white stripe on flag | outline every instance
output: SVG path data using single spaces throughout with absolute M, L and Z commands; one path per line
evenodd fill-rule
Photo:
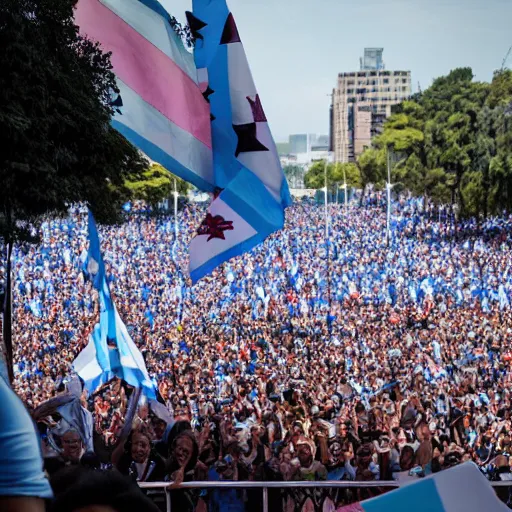
M 178 36 L 166 21 L 157 13 L 143 4 L 138 0 L 99 0 L 106 6 L 150 42 L 164 53 L 172 60 L 193 80 L 197 83 L 197 75 L 193 55 L 186 50 Z
M 209 235 L 196 235 L 192 240 L 190 244 L 190 271 L 192 272 L 210 260 L 214 259 L 218 256 L 232 247 L 245 241 L 257 234 L 256 230 L 222 200 L 218 198 L 212 202 L 208 211 L 214 217 L 219 215 L 226 221 L 232 221 L 233 230 L 228 230 L 222 231 L 225 239 L 213 238 L 208 242 Z

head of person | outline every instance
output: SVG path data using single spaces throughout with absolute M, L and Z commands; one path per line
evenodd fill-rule
M 402 448 L 400 455 L 400 469 L 403 471 L 408 471 L 414 467 L 415 458 L 415 454 L 414 450 L 411 446 L 407 445 Z
M 117 472 L 111 471 L 107 472 L 91 470 L 79 467 L 65 469 L 55 474 L 51 481 L 55 497 L 49 508 L 48 512 L 158 512 L 158 508 L 145 496 L 133 481 Z
M 314 451 L 313 444 L 309 439 L 303 438 L 299 440 L 297 448 L 297 456 L 300 463 L 301 467 L 306 468 L 310 467 L 313 462 L 314 456 Z
M 65 432 L 61 439 L 62 447 L 62 457 L 69 461 L 74 462 L 78 462 L 82 454 L 83 447 L 83 443 L 80 434 L 75 430 L 69 430 Z
M 178 435 L 174 440 L 171 449 L 170 458 L 171 456 L 171 466 L 174 468 L 185 468 L 185 471 L 189 471 L 195 468 L 198 459 L 199 451 L 198 445 L 193 433 L 191 430 L 185 430 Z
M 155 417 L 152 421 L 152 425 L 156 440 L 160 440 L 163 439 L 167 425 L 165 421 L 157 417 Z
M 149 457 L 151 449 L 151 440 L 148 434 L 141 430 L 136 430 L 131 433 L 130 453 L 132 460 L 137 463 L 142 463 L 146 462 Z

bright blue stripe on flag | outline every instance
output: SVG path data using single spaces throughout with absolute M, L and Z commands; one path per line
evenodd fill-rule
M 213 192 L 215 187 L 184 166 L 166 152 L 127 126 L 116 120 L 112 120 L 112 126 L 118 131 L 134 145 L 144 153 L 152 160 L 157 162 L 177 176 L 192 184 L 201 190 Z
M 401 488 L 397 490 L 371 500 L 361 503 L 365 512 L 445 512 L 445 509 L 438 492 L 434 479 L 425 479 L 418 482 Z

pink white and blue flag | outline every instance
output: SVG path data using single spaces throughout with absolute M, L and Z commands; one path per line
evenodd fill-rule
M 204 96 L 210 101 L 212 121 L 212 141 L 214 176 L 217 192 L 207 214 L 190 246 L 190 272 L 193 283 L 222 263 L 253 248 L 284 225 L 284 211 L 291 201 L 287 184 L 262 104 L 251 74 L 243 45 L 233 16 L 230 12 L 225 0 L 193 0 L 193 13 L 187 13 L 188 21 L 196 40 L 194 56 Z
M 112 125 L 151 159 L 161 164 L 176 175 L 191 183 L 201 190 L 210 192 L 215 189 L 211 146 L 210 109 L 197 83 L 197 74 L 192 55 L 185 49 L 181 40 L 172 27 L 169 15 L 156 0 L 79 0 L 74 17 L 82 36 L 99 43 L 104 51 L 112 52 L 111 60 L 120 94 L 112 100 L 116 110 Z
M 224 262 L 251 249 L 284 225 L 284 210 L 291 202 L 289 191 L 259 95 L 255 87 L 235 22 L 224 0 L 193 0 L 194 13 L 188 13 L 189 24 L 196 40 L 194 57 L 187 52 L 171 25 L 170 16 L 156 0 L 78 0 L 75 18 L 81 34 L 100 43 L 103 50 L 112 52 L 111 60 L 120 92 L 113 102 L 116 108 L 113 126 L 150 158 L 200 189 L 215 194 L 207 215 L 190 245 L 190 273 L 193 283 Z

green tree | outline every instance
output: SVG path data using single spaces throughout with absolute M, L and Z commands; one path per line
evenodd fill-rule
M 172 174 L 159 164 L 153 163 L 143 172 L 137 175 L 130 176 L 125 182 L 126 188 L 130 191 L 132 199 L 136 199 L 143 200 L 149 204 L 154 206 L 163 200 L 171 197 L 174 191 L 174 184 L 175 180 L 177 190 L 180 195 L 186 195 L 191 186 L 188 183 Z
M 297 183 L 300 179 L 304 173 L 304 170 L 302 166 L 294 164 L 289 164 L 284 167 L 283 170 L 285 176 L 290 187 L 291 188 L 296 188 Z
M 80 37 L 73 19 L 73 10 L 76 0 L 1 0 L 0 6 L 0 136 L 3 142 L 0 158 L 0 236 L 7 248 L 7 289 L 10 290 L 11 252 L 15 241 L 32 239 L 31 234 L 44 214 L 64 214 L 71 203 L 84 202 L 91 206 L 99 222 L 116 220 L 122 203 L 129 194 L 123 183 L 130 174 L 141 172 L 148 164 L 138 151 L 110 126 L 113 110 L 111 104 L 116 91 L 115 77 L 111 71 L 110 56 L 102 53 L 99 46 Z M 10 293 L 6 293 L 4 335 L 7 358 L 11 359 L 12 349 L 10 322 Z
M 113 113 L 111 102 L 117 89 L 108 54 L 103 54 L 98 45 L 80 37 L 73 19 L 73 10 L 76 0 L 3 0 L 0 4 L 0 67 L 0 132 L 4 143 L 0 157 L 0 180 L 2 187 L 0 198 L 0 237 L 9 242 L 25 238 L 43 213 L 65 213 L 70 203 L 87 202 L 100 222 L 116 220 L 120 204 L 128 197 L 124 182 L 128 174 L 141 172 L 148 165 L 139 152 L 111 127 L 110 122 Z
M 473 196 L 477 193 L 481 196 L 484 183 L 475 169 L 477 156 L 479 125 L 479 116 L 489 93 L 489 84 L 474 82 L 471 68 L 461 68 L 453 71 L 447 76 L 436 79 L 431 87 L 411 100 L 403 103 L 395 109 L 395 113 L 386 123 L 382 134 L 376 141 L 377 147 L 399 153 L 403 158 L 393 169 L 392 181 L 398 182 L 401 187 L 425 198 L 425 206 L 430 199 L 438 203 L 453 202 L 457 201 L 461 207 L 463 214 L 471 214 L 481 201 Z
M 373 184 L 378 189 L 382 188 L 385 184 L 386 180 L 386 158 L 385 151 L 374 148 L 368 148 L 358 157 L 357 164 L 360 172 L 362 191 L 360 202 L 361 206 L 369 184 Z
M 344 184 L 345 175 L 348 188 L 360 188 L 362 184 L 360 171 L 357 165 L 350 163 L 327 163 L 327 187 L 333 193 L 339 186 Z M 306 188 L 321 189 L 325 187 L 325 161 L 319 161 L 313 163 L 306 174 L 304 180 Z

